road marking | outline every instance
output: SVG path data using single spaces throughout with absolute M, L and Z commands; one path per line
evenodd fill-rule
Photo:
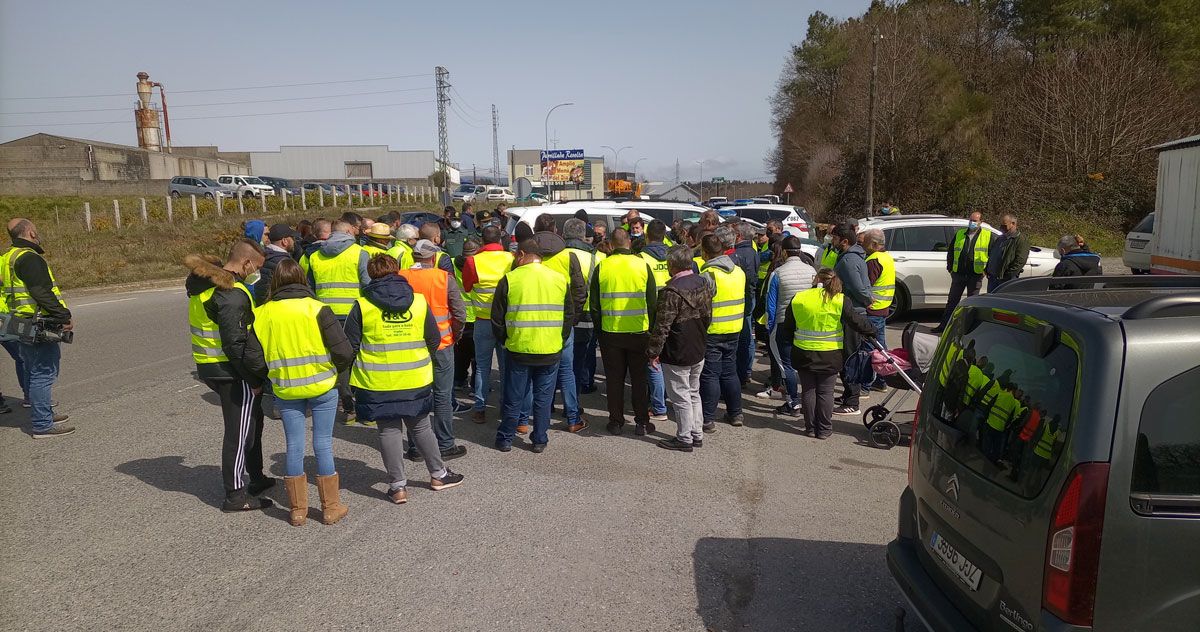
M 203 386 L 203 384 L 194 384 L 196 385 L 189 386 L 178 390 L 174 392 L 179 393 L 180 393 Z
M 75 305 L 75 308 L 113 303 L 123 302 L 136 300 L 136 297 L 129 297 L 131 298 L 113 299 L 109 300 L 83 304 Z

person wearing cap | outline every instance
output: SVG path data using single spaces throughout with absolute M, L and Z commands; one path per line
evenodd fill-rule
M 482 230 L 483 246 L 477 254 L 465 258 L 462 289 L 473 295 L 473 308 L 478 325 L 474 329 L 475 360 L 476 366 L 474 385 L 474 403 L 473 422 L 481 424 L 486 422 L 485 412 L 486 402 L 491 390 L 490 382 L 493 353 L 496 353 L 500 371 L 503 376 L 505 365 L 505 355 L 498 345 L 492 327 L 485 325 L 491 318 L 491 308 L 496 289 L 500 281 L 513 266 L 514 258 L 501 244 L 502 233 L 496 225 L 487 225 Z
M 396 232 L 395 245 L 386 252 L 397 260 L 401 270 L 407 269 L 412 266 L 413 262 L 412 246 L 418 239 L 418 231 L 416 227 L 410 224 L 403 224 Z
M 467 381 L 475 361 L 474 330 L 476 320 L 474 306 L 474 293 L 462 289 L 462 297 L 466 307 L 465 322 L 461 337 L 456 340 L 454 345 L 455 355 L 455 387 L 470 391 L 472 382 Z M 456 281 L 461 289 L 463 286 L 463 271 L 467 257 L 471 257 L 478 253 L 480 246 L 478 241 L 471 239 L 464 243 L 462 255 L 453 259 Z M 458 402 L 454 400 L 452 404 L 457 406 Z M 457 410 L 454 412 L 465 412 Z
M 457 258 L 463 256 L 463 244 L 474 236 L 474 231 L 467 228 L 461 218 L 457 210 L 452 206 L 446 206 L 443 221 L 442 232 L 443 242 L 442 247 L 451 258 Z
M 286 223 L 277 223 L 271 226 L 267 234 L 267 242 L 264 248 L 265 256 L 264 265 L 259 269 L 260 275 L 259 280 L 254 284 L 252 289 L 256 306 L 260 306 L 268 300 L 271 278 L 276 267 L 281 260 L 293 257 L 296 245 L 300 238 L 298 233 Z
M 503 346 L 507 354 L 504 389 L 502 420 L 496 434 L 495 447 L 502 452 L 508 452 L 517 433 L 526 391 L 532 391 L 532 407 L 528 412 L 532 418 L 531 451 L 541 454 L 547 446 L 551 407 L 559 365 L 565 342 L 571 334 L 574 308 L 567 278 L 544 264 L 539 254 L 541 247 L 533 238 L 519 244 L 517 264 L 498 282 L 491 307 L 490 319 L 497 343 Z
M 424 297 L 436 321 L 440 336 L 438 348 L 431 353 L 433 364 L 433 428 L 443 461 L 466 454 L 466 446 L 456 445 L 453 430 L 453 410 L 454 344 L 462 335 L 466 317 L 465 308 L 458 284 L 453 275 L 435 266 L 433 262 L 435 257 L 445 254 L 433 243 L 425 238 L 416 242 L 413 249 L 414 263 L 410 269 L 400 270 L 400 275 L 408 281 L 413 290 Z M 414 438 L 409 446 L 417 445 Z
M 392 246 L 395 240 L 392 236 L 390 228 L 386 223 L 374 223 L 362 233 L 363 241 L 362 246 L 365 251 L 372 257 L 379 254 L 385 254 Z

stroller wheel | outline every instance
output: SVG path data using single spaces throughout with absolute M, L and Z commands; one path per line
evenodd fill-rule
M 881 405 L 875 405 L 865 410 L 863 414 L 863 422 L 865 427 L 869 429 L 876 423 L 888 417 L 890 413 L 888 409 Z
M 886 449 L 890 449 L 894 447 L 899 443 L 900 437 L 900 429 L 894 422 L 881 420 L 873 424 L 870 429 L 870 439 L 872 444 L 876 447 Z

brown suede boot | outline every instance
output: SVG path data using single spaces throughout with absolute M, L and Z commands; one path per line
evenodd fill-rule
M 296 476 L 284 478 L 286 490 L 290 505 L 290 524 L 294 526 L 303 526 L 306 522 L 308 507 L 308 487 L 306 475 L 302 474 Z
M 328 476 L 317 476 L 316 478 L 322 509 L 322 522 L 327 525 L 331 525 L 341 520 L 348 512 L 348 507 L 340 502 L 339 491 L 339 476 L 336 472 Z

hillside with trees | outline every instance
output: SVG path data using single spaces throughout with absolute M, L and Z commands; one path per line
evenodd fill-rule
M 1157 163 L 1153 145 L 1200 132 L 1200 13 L 1194 0 L 913 0 L 896 3 L 875 2 L 861 17 L 840 21 L 818 12 L 809 16 L 807 37 L 791 50 L 772 101 L 777 146 L 767 159 L 779 189 L 791 181 L 802 201 L 823 217 L 861 216 L 865 209 L 872 37 L 877 36 L 876 96 L 875 203 L 890 199 L 905 211 L 961 214 L 978 208 L 993 219 L 998 212 L 1013 211 L 1044 232 L 1092 228 L 1113 233 L 1153 209 Z

